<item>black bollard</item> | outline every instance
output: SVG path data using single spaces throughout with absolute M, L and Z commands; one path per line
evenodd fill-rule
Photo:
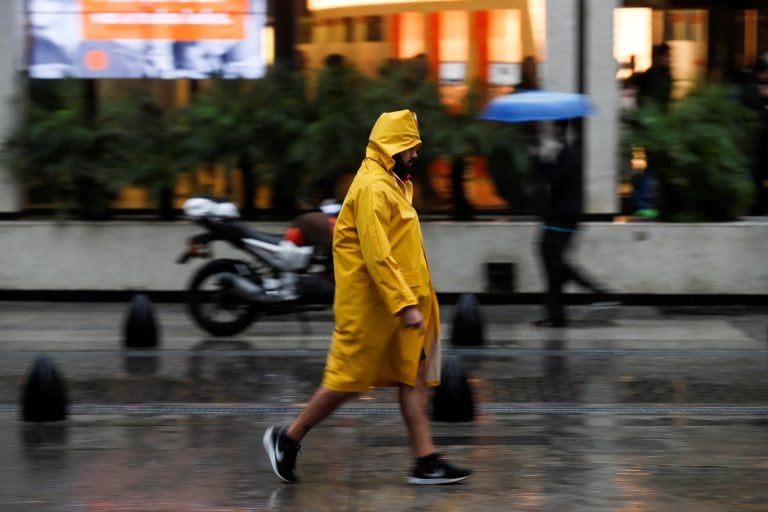
M 156 347 L 159 341 L 158 328 L 155 318 L 153 307 L 148 297 L 144 294 L 137 294 L 132 298 L 128 313 L 124 325 L 124 343 L 127 348 L 149 348 Z
M 37 358 L 25 383 L 22 395 L 22 417 L 24 421 L 37 422 L 59 421 L 66 418 L 68 401 L 65 385 L 51 358 L 43 355 Z
M 471 386 L 467 378 L 467 374 L 462 361 L 459 356 L 450 356 L 444 362 L 442 370 L 441 384 L 435 388 L 432 405 L 432 417 L 434 421 L 457 422 L 465 422 L 472 421 L 474 417 L 474 400 Z
M 477 346 L 484 344 L 484 333 L 483 320 L 479 304 L 475 295 L 470 293 L 465 293 L 460 296 L 455 308 L 452 328 L 451 341 L 454 346 Z

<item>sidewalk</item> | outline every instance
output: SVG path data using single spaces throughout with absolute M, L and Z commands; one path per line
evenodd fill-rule
M 392 390 L 375 390 L 346 405 L 307 437 L 298 460 L 299 485 L 284 485 L 275 478 L 262 452 L 261 436 L 266 425 L 288 422 L 318 383 L 332 326 L 328 312 L 310 314 L 304 325 L 294 316 L 265 318 L 234 339 L 212 339 L 193 325 L 180 304 L 155 304 L 162 342 L 156 351 L 125 351 L 121 331 L 128 304 L 0 302 L 0 451 L 4 462 L 0 493 L 0 510 L 17 511 L 498 511 L 759 511 L 768 504 L 768 377 L 768 317 L 765 308 L 678 308 L 624 307 L 610 313 L 573 306 L 573 328 L 540 330 L 529 325 L 540 313 L 539 307 L 514 305 L 482 306 L 486 343 L 476 348 L 450 347 L 452 307 L 442 308 L 446 356 L 459 355 L 468 371 L 477 410 L 475 421 L 464 423 L 434 422 L 435 439 L 450 459 L 474 469 L 473 478 L 457 486 L 429 488 L 407 485 L 407 439 Z M 67 421 L 53 423 L 26 423 L 19 420 L 18 397 L 29 367 L 39 353 L 49 354 L 65 378 L 71 406 Z

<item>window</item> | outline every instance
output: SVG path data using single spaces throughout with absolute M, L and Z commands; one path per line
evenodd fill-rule
M 399 30 L 398 53 L 397 57 L 403 59 L 426 53 L 425 44 L 425 16 L 421 13 L 403 13 L 398 17 L 399 21 Z
M 488 81 L 494 85 L 514 85 L 520 81 L 520 63 L 522 59 L 521 28 L 520 10 L 515 9 L 493 10 L 488 12 Z
M 354 19 L 350 17 L 345 17 L 341 19 L 344 30 L 344 37 L 343 41 L 347 43 L 353 43 L 355 40 L 354 28 L 355 29 Z
M 384 21 L 381 16 L 369 16 L 365 18 L 365 24 L 366 28 L 365 33 L 365 41 L 370 42 L 380 42 L 384 41 L 384 26 L 383 28 Z
M 614 10 L 614 45 L 613 54 L 620 67 L 617 78 L 622 80 L 628 78 L 635 72 L 639 72 L 648 68 L 651 64 L 652 36 L 652 10 L 648 8 L 620 8 Z
M 468 52 L 469 22 L 469 14 L 465 11 L 446 11 L 440 13 L 439 46 L 439 80 L 444 83 L 463 83 L 466 79 Z

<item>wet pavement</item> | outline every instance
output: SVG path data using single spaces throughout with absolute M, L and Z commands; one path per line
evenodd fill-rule
M 409 486 L 405 479 L 411 461 L 393 389 L 377 389 L 350 402 L 308 436 L 298 460 L 299 485 L 281 484 L 272 473 L 260 443 L 265 426 L 289 421 L 319 382 L 332 324 L 328 312 L 263 318 L 240 336 L 216 340 L 194 326 L 180 304 L 154 304 L 161 341 L 157 350 L 125 350 L 121 331 L 129 305 L 114 303 L 1 302 L 0 307 L 0 505 L 2 511 L 568 511 L 768 511 L 768 309 L 753 307 L 665 308 L 628 306 L 605 312 L 574 305 L 572 328 L 543 330 L 529 325 L 541 313 L 537 306 L 511 305 L 482 306 L 485 343 L 476 347 L 451 346 L 452 306 L 443 306 L 445 357 L 458 356 L 467 371 L 477 411 L 473 422 L 433 422 L 435 440 L 452 461 L 475 470 L 472 478 L 457 486 Z M 71 408 L 67 420 L 33 424 L 20 420 L 19 397 L 32 364 L 41 353 L 50 356 L 66 383 Z

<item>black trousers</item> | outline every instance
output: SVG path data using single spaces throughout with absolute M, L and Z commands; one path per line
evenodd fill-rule
M 540 253 L 547 279 L 546 306 L 547 319 L 554 321 L 565 321 L 563 288 L 566 283 L 572 281 L 596 293 L 603 293 L 603 290 L 568 263 L 565 256 L 575 232 L 544 229 L 540 241 Z

